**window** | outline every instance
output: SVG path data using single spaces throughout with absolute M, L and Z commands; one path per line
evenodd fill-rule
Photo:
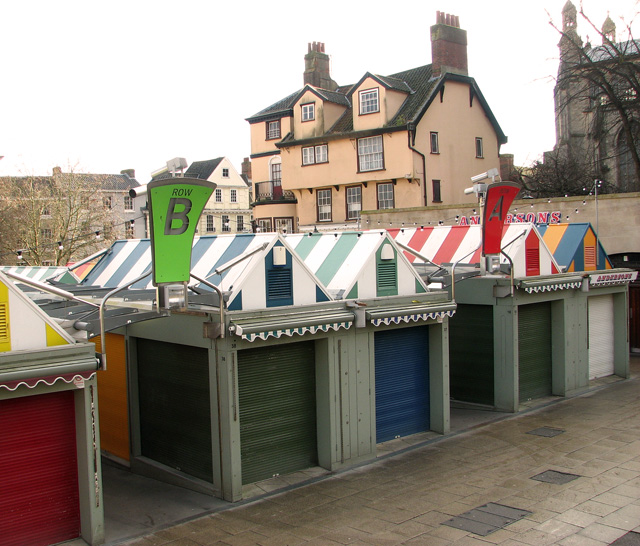
M 379 111 L 378 89 L 372 89 L 368 90 L 360 91 L 360 115 L 377 112 Z
M 377 185 L 377 191 L 378 209 L 387 209 L 394 208 L 394 190 L 393 183 L 381 183 Z
M 239 216 L 236 217 L 236 230 L 237 232 L 241 232 L 244 231 L 244 217 L 239 215 Z
M 222 215 L 221 219 L 222 225 L 222 232 L 230 232 L 231 230 L 229 216 L 227 215 Z
M 317 216 L 319 222 L 327 221 L 331 221 L 332 217 L 331 210 L 331 189 L 326 189 L 324 190 L 317 190 Z
M 222 201 L 222 189 L 215 189 L 215 202 L 217 203 L 221 203 Z
M 432 180 L 432 196 L 433 194 L 432 201 L 435 202 L 441 202 L 441 181 L 439 180 Z
M 111 209 L 112 207 L 112 197 L 110 196 L 107 196 L 103 197 L 103 206 L 107 209 Z
M 325 144 L 316 146 L 302 148 L 302 165 L 308 165 L 318 163 L 324 163 L 328 162 L 328 146 Z
M 125 225 L 125 238 L 130 239 L 134 237 L 134 224 L 132 221 L 128 221 Z
M 47 217 L 51 216 L 51 210 L 49 206 L 50 205 L 45 205 L 42 210 L 41 215 Z
M 363 138 L 358 140 L 358 163 L 360 172 L 369 171 L 384 169 L 384 162 L 383 151 L 382 136 L 374 136 L 376 137 Z
M 272 223 L 271 218 L 263 218 L 257 220 L 257 226 L 256 231 L 259 232 L 271 232 L 272 230 Z
M 431 153 L 434 154 L 438 154 L 439 152 L 439 148 L 438 133 L 436 132 L 431 132 L 430 135 L 430 141 Z
M 124 198 L 124 208 L 126 211 L 130 211 L 134 210 L 133 198 L 129 195 L 125 195 Z
M 301 105 L 302 111 L 302 120 L 303 122 L 307 121 L 311 121 L 315 119 L 315 103 L 309 103 Z
M 358 220 L 360 217 L 360 213 L 362 206 L 362 191 L 361 186 L 346 187 L 346 190 L 347 220 Z
M 42 240 L 44 240 L 48 241 L 52 239 L 52 230 L 47 228 L 40 230 L 40 236 Z
M 215 232 L 214 217 L 214 215 L 207 215 L 206 218 L 206 232 L 209 233 Z
M 293 233 L 293 218 L 290 217 L 286 218 L 275 218 L 276 231 L 284 233 Z
M 271 181 L 275 181 L 280 182 L 281 180 L 281 162 L 277 162 L 271 163 L 270 168 L 270 177 Z
M 270 140 L 280 138 L 281 132 L 280 119 L 275 121 L 271 121 L 266 123 L 267 136 L 267 140 Z
M 222 177 L 225 178 L 229 178 L 229 169 L 227 168 L 223 168 L 222 171 Z
M 237 190 L 235 189 L 230 189 L 230 202 L 233 203 L 237 203 Z
M 476 158 L 483 158 L 483 140 L 480 136 L 475 138 Z

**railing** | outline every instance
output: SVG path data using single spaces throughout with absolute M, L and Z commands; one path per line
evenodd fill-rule
M 282 189 L 281 181 L 273 181 L 259 182 L 255 183 L 255 187 L 254 202 L 269 202 L 273 201 L 278 202 L 295 202 L 297 201 L 292 191 Z

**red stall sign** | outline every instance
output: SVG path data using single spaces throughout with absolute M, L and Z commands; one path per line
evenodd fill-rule
M 521 189 L 521 186 L 512 182 L 499 182 L 501 183 L 490 184 L 487 189 L 485 200 L 484 214 L 482 227 L 483 233 L 483 255 L 494 254 L 500 253 L 502 236 L 504 224 L 510 207 L 513 201 Z

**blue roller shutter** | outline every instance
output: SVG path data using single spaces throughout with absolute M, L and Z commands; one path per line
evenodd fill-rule
M 376 428 L 376 441 L 380 443 L 391 439 L 429 430 L 430 426 L 429 377 L 429 350 L 428 339 L 429 331 L 427 326 L 382 331 L 375 334 Z

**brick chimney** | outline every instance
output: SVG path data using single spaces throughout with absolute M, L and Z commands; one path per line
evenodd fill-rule
M 439 77 L 445 73 L 452 73 L 464 75 L 468 75 L 467 46 L 467 32 L 461 29 L 458 16 L 443 13 L 438 11 L 436 14 L 436 24 L 431 27 L 432 59 L 432 76 Z
M 120 174 L 125 175 L 132 179 L 135 179 L 135 169 L 124 169 L 126 170 L 121 170 Z
M 241 174 L 245 176 L 246 176 L 247 180 L 251 181 L 252 179 L 251 161 L 250 161 L 249 157 L 245 157 L 241 165 Z
M 308 52 L 305 56 L 304 84 L 307 84 L 324 89 L 333 90 L 337 89 L 338 85 L 331 79 L 330 70 L 330 58 L 325 52 L 325 44 L 318 42 L 308 43 Z
M 61 167 L 57 166 L 56 166 L 52 168 L 52 173 L 55 177 L 55 175 L 60 175 L 62 174 L 62 170 Z

